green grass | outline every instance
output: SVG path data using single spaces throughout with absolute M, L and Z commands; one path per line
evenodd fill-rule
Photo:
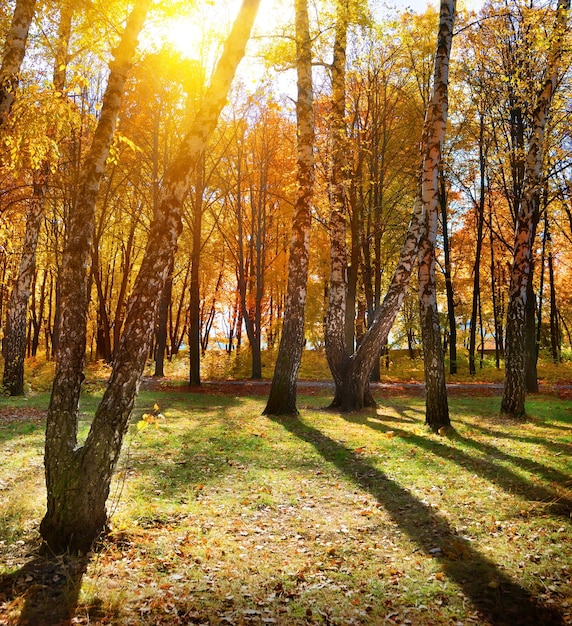
M 78 569 L 63 561 L 57 582 L 32 558 L 39 541 L 38 526 L 45 504 L 42 469 L 43 410 L 47 405 L 47 393 L 25 400 L 2 400 L 0 407 L 0 486 L 3 495 L 0 522 L 0 624 L 16 624 L 22 615 L 31 623 L 41 623 L 37 614 L 46 615 L 46 605 L 32 599 L 44 590 L 53 605 L 54 589 L 62 580 L 75 608 L 74 624 L 116 624 L 472 624 L 572 623 L 572 485 L 571 481 L 572 411 L 570 403 L 552 396 L 537 396 L 529 401 L 530 420 L 514 424 L 498 418 L 499 397 L 451 397 L 452 431 L 441 437 L 425 429 L 422 398 L 401 396 L 379 399 L 378 409 L 346 416 L 323 410 L 328 395 L 300 396 L 301 419 L 274 420 L 261 416 L 265 398 L 143 391 L 139 398 L 109 501 L 112 529 L 100 550 Z M 165 419 L 140 431 L 134 424 L 157 403 Z M 93 392 L 82 398 L 82 430 L 86 429 L 99 393 Z

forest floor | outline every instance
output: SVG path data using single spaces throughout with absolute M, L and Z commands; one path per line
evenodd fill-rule
M 268 383 L 216 381 L 193 390 L 180 383 L 145 379 L 109 500 L 110 532 L 92 554 L 50 558 L 41 554 L 38 528 L 45 504 L 42 459 L 47 393 L 34 393 L 23 399 L 0 399 L 0 625 L 109 624 L 286 624 L 538 625 L 572 624 L 572 407 L 567 384 L 550 386 L 528 400 L 528 420 L 515 423 L 498 417 L 499 390 L 496 384 L 450 387 L 452 428 L 441 437 L 425 428 L 421 386 L 406 382 L 374 387 L 378 407 L 358 414 L 341 414 L 324 409 L 331 397 L 331 386 L 317 382 L 299 385 L 299 418 L 273 419 L 261 415 Z M 89 385 L 82 399 L 81 436 L 85 434 L 102 390 Z

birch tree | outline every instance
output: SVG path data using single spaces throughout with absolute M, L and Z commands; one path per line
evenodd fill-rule
M 345 114 L 345 76 L 347 32 L 348 26 L 348 2 L 339 1 L 331 69 L 332 93 L 330 134 L 331 156 L 329 191 L 330 215 L 329 225 L 330 247 L 330 270 L 329 297 L 326 321 L 325 342 L 327 361 L 335 383 L 336 394 L 331 406 L 338 406 L 340 402 L 338 391 L 342 389 L 348 360 L 349 352 L 354 346 L 347 346 L 346 325 L 346 313 L 348 284 L 347 275 L 348 270 L 346 238 L 346 195 L 344 182 L 345 174 L 345 160 L 344 155 L 346 147 Z
M 32 196 L 29 201 L 29 207 L 26 219 L 26 226 L 20 259 L 19 271 L 11 294 L 6 326 L 4 349 L 4 359 L 3 386 L 10 395 L 22 395 L 24 391 L 24 363 L 26 351 L 26 334 L 28 305 L 36 264 L 36 251 L 44 209 L 50 166 L 48 159 L 38 165 L 33 174 Z M 57 108 L 54 114 L 65 113 L 61 110 L 67 106 L 62 100 L 62 94 L 65 84 L 67 60 L 73 13 L 73 9 L 65 6 L 61 11 L 53 74 L 53 85 Z M 57 122 L 49 123 L 48 140 L 55 141 Z
M 368 384 L 370 374 L 392 327 L 407 290 L 413 268 L 418 256 L 420 238 L 425 232 L 424 256 L 422 260 L 426 263 L 422 280 L 431 279 L 431 239 L 436 231 L 439 205 L 438 190 L 438 170 L 445 128 L 447 109 L 448 66 L 451 48 L 454 13 L 454 2 L 444 0 L 441 4 L 441 14 L 435 60 L 433 94 L 426 113 L 422 137 L 422 176 L 419 177 L 419 189 L 398 263 L 382 303 L 374 313 L 373 320 L 355 352 L 349 359 L 340 396 L 340 408 L 345 411 L 359 410 L 374 403 Z M 423 291 L 428 314 L 436 310 L 431 303 L 431 288 L 434 294 L 434 277 L 432 286 L 426 282 Z M 434 420 L 432 411 L 427 417 L 428 424 L 432 427 L 440 428 L 440 420 Z M 427 219 L 428 211 L 435 211 L 428 224 Z M 433 398 L 433 379 L 429 378 L 430 390 Z
M 24 59 L 29 30 L 33 20 L 36 8 L 36 0 L 17 0 L 15 7 L 12 21 L 5 40 L 0 71 L 0 128 L 4 127 L 8 119 L 16 94 L 21 66 Z
M 501 408 L 501 413 L 514 418 L 519 418 L 525 416 L 525 327 L 526 309 L 531 269 L 532 249 L 536 227 L 539 196 L 542 185 L 542 174 L 546 128 L 551 109 L 552 101 L 561 73 L 561 60 L 570 7 L 570 0 L 558 0 L 556 15 L 550 46 L 549 56 L 543 80 L 537 94 L 532 117 L 532 126 L 524 168 L 524 190 L 519 204 L 516 222 L 507 314 L 505 375 Z
M 426 395 L 426 423 L 436 431 L 450 423 L 448 410 L 443 349 L 438 315 L 435 279 L 435 268 L 436 262 L 435 249 L 438 225 L 439 205 L 439 172 L 442 156 L 442 148 L 445 136 L 448 108 L 448 89 L 449 63 L 452 44 L 455 13 L 455 0 L 441 0 L 440 17 L 435 63 L 432 95 L 427 114 L 426 134 L 423 139 L 423 153 L 421 196 L 425 214 L 424 221 L 424 231 L 420 241 L 418 260 L 418 279 L 420 316 L 422 333 Z
M 243 58 L 260 0 L 244 0 L 209 85 L 204 100 L 165 175 L 144 255 L 129 302 L 123 333 L 115 355 L 114 364 L 103 398 L 95 413 L 89 433 L 83 445 L 78 445 L 77 432 L 78 397 L 82 371 L 80 338 L 76 335 L 72 346 L 68 338 L 59 351 L 59 360 L 48 415 L 46 442 L 46 456 L 47 510 L 40 527 L 42 536 L 52 550 L 58 552 L 69 549 L 87 551 L 105 529 L 107 521 L 106 503 L 112 475 L 117 462 L 149 350 L 157 309 L 182 227 L 182 206 L 193 179 L 193 169 L 203 153 L 224 106 L 239 62 Z M 70 299 L 81 296 L 82 285 L 75 291 L 68 279 L 81 256 L 78 248 L 68 246 L 63 272 L 66 279 L 66 290 L 62 292 L 62 329 L 72 317 Z M 139 0 L 128 23 L 122 43 L 116 50 L 116 64 L 110 75 L 110 84 L 114 83 L 114 72 L 119 72 L 119 59 L 125 59 L 134 47 L 135 23 L 141 21 L 148 5 L 146 0 Z M 82 241 L 87 245 L 90 226 L 86 225 L 71 243 Z M 86 320 L 76 312 L 78 325 Z M 104 118 L 105 101 L 100 115 Z M 66 375 L 73 379 L 69 384 Z
M 307 0 L 295 0 L 298 99 L 296 104 L 297 120 L 297 185 L 288 270 L 288 283 L 281 338 L 271 387 L 264 414 L 269 415 L 296 414 L 296 386 L 304 342 L 304 325 L 308 275 L 311 216 L 311 206 L 314 183 L 314 157 L 313 153 L 314 139 L 311 46 Z

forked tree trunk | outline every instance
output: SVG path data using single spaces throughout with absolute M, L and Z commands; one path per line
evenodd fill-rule
M 424 220 L 424 208 L 420 198 L 422 193 L 418 192 L 407 234 L 402 249 L 399 261 L 383 301 L 376 311 L 372 321 L 355 352 L 350 358 L 344 382 L 340 408 L 344 411 L 356 411 L 375 404 L 369 388 L 369 377 L 383 347 L 387 342 L 387 338 L 403 301 L 410 279 L 412 270 L 418 255 L 420 237 Z M 429 110 L 424 123 L 423 136 L 423 145 L 427 145 L 427 138 L 435 134 L 438 123 Z M 450 20 L 454 19 L 451 13 Z M 452 23 L 449 28 L 452 32 Z
M 20 69 L 25 55 L 25 51 L 28 34 L 34 15 L 36 7 L 36 0 L 17 0 L 15 7 L 11 25 L 8 31 L 3 49 L 2 64 L 0 68 L 0 128 L 4 127 L 8 120 L 15 97 Z
M 115 357 L 113 370 L 101 403 L 96 411 L 88 437 L 82 447 L 77 447 L 77 398 L 75 410 L 59 411 L 52 400 L 48 416 L 48 431 L 46 441 L 47 511 L 41 525 L 41 534 L 52 550 L 59 552 L 69 549 L 87 551 L 103 530 L 107 520 L 106 504 L 112 475 L 116 465 L 145 364 L 153 331 L 157 307 L 182 227 L 182 205 L 192 181 L 192 170 L 203 153 L 225 104 L 236 69 L 243 56 L 260 0 L 244 0 L 217 66 L 203 104 L 182 143 L 176 158 L 165 174 L 158 211 L 153 221 L 142 264 L 134 285 L 124 329 Z M 58 378 L 52 396 L 60 400 L 63 384 Z M 68 362 L 68 353 L 61 351 L 67 368 L 75 376 L 75 371 Z M 75 365 L 81 374 L 81 365 Z
M 348 371 L 344 382 L 342 400 L 340 408 L 344 411 L 358 411 L 367 406 L 373 406 L 374 402 L 369 389 L 369 377 L 376 361 L 379 357 L 382 346 L 386 343 L 388 335 L 403 301 L 409 282 L 417 254 L 423 216 L 423 209 L 419 197 L 415 202 L 414 209 L 403 246 L 401 252 L 399 261 L 381 306 L 376 311 L 372 321 L 355 352 L 350 358 Z
M 285 415 L 297 413 L 296 400 L 296 386 L 304 342 L 304 329 L 309 259 L 309 252 L 311 217 L 311 205 L 314 183 L 314 157 L 313 153 L 314 137 L 311 51 L 307 0 L 296 0 L 296 33 L 298 97 L 296 106 L 297 114 L 298 153 L 297 168 L 297 187 L 288 266 L 288 282 L 283 324 L 278 353 L 269 396 L 264 414 L 269 415 Z
M 95 204 L 117 121 L 129 68 L 137 45 L 137 39 L 150 5 L 150 0 L 139 0 L 128 19 L 122 39 L 115 52 L 97 127 L 82 171 L 76 203 L 69 216 L 60 280 L 61 316 L 55 377 L 48 411 L 45 450 L 45 462 L 47 493 L 47 511 L 40 528 L 42 536 L 53 550 L 65 550 L 69 545 L 85 550 L 88 546 L 80 540 L 93 532 L 93 526 L 102 526 L 101 512 L 89 516 L 85 501 L 76 503 L 72 511 L 67 497 L 71 493 L 95 498 L 95 494 L 82 492 L 82 471 L 87 468 L 83 464 L 81 448 L 77 448 L 78 409 L 86 344 L 86 326 L 89 301 L 88 286 L 88 267 L 94 233 Z
M 559 0 L 548 64 L 547 77 L 538 94 L 533 116 L 533 127 L 526 158 L 524 186 L 525 190 L 519 206 L 515 230 L 514 256 L 511 270 L 507 316 L 505 374 L 503 393 L 500 413 L 513 418 L 525 417 L 525 316 L 529 276 L 531 268 L 531 253 L 533 241 L 535 214 L 538 206 L 547 120 L 559 78 L 564 35 L 567 24 L 567 15 L 570 8 L 570 0 Z

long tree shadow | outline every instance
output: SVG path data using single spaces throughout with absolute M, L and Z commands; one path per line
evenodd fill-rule
M 453 440 L 461 442 L 469 447 L 484 453 L 495 459 L 509 462 L 535 475 L 542 476 L 545 480 L 559 483 L 563 485 L 569 483 L 572 479 L 572 475 L 560 471 L 533 460 L 511 455 L 495 446 L 485 442 L 480 442 L 462 435 L 453 429 L 448 435 Z M 572 502 L 568 501 L 569 511 L 572 511 Z
M 557 625 L 564 624 L 563 616 L 555 609 L 539 603 L 529 591 L 514 581 L 483 555 L 468 541 L 456 534 L 455 530 L 445 518 L 379 470 L 366 463 L 359 455 L 297 418 L 273 418 L 296 437 L 311 444 L 324 458 L 342 471 L 363 489 L 369 492 L 385 509 L 394 521 L 427 555 L 438 559 L 445 574 L 460 587 L 476 608 L 493 624 L 499 626 L 518 625 L 522 626 Z M 451 541 L 455 542 L 457 554 L 462 554 L 462 559 L 448 558 L 446 549 L 438 550 L 441 546 L 446 547 Z
M 505 432 L 496 430 L 490 427 L 472 423 L 469 427 L 473 430 L 476 430 L 489 437 L 504 439 L 509 439 L 541 446 L 555 453 L 564 454 L 572 458 L 572 444 L 563 442 L 557 442 L 549 441 L 540 437 L 524 436 L 524 435 Z
M 74 557 L 67 555 L 59 557 L 51 557 L 36 555 L 19 569 L 9 574 L 0 576 L 0 604 L 8 611 L 16 613 L 22 605 L 18 619 L 14 614 L 12 620 L 5 623 L 16 623 L 20 626 L 53 626 L 70 623 L 76 612 L 82 580 L 89 562 L 88 557 Z
M 460 441 L 486 454 L 488 458 L 475 458 L 453 446 L 405 431 L 392 423 L 390 428 L 378 421 L 371 421 L 354 414 L 342 415 L 347 421 L 363 424 L 373 429 L 383 432 L 392 431 L 398 436 L 402 436 L 415 445 L 441 457 L 447 459 L 488 480 L 508 493 L 516 494 L 525 499 L 546 504 L 546 509 L 552 514 L 569 521 L 572 508 L 572 500 L 544 486 L 531 483 L 510 469 L 494 462 L 490 458 L 496 458 L 508 461 L 530 472 L 541 474 L 547 479 L 564 484 L 570 481 L 570 476 L 556 470 L 548 468 L 539 463 L 510 455 L 488 444 L 482 444 L 466 438 L 452 430 L 448 435 L 451 439 Z

